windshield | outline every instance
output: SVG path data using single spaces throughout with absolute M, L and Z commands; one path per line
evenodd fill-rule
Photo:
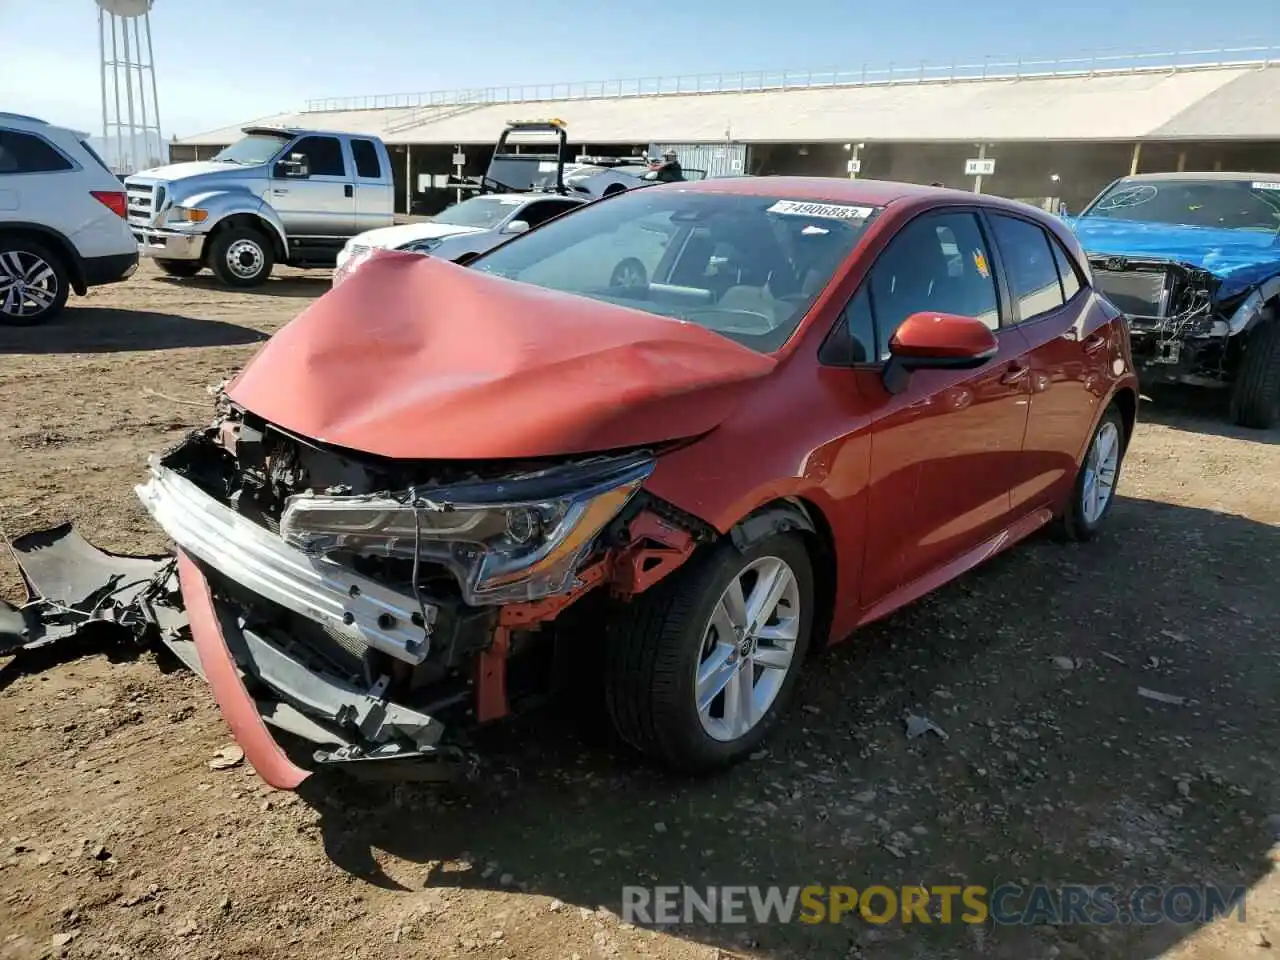
M 1146 182 L 1121 181 L 1108 190 L 1081 218 L 1103 218 L 1215 228 L 1252 230 L 1273 233 L 1280 231 L 1280 182 L 1179 179 Z
M 525 201 L 521 198 L 499 197 L 488 196 L 471 198 L 454 205 L 431 218 L 433 222 L 449 225 L 480 228 L 491 228 L 496 226 Z
M 554 156 L 529 155 L 498 155 L 493 158 L 487 172 L 488 177 L 502 185 L 514 190 L 547 190 L 555 188 L 558 163 Z
M 764 196 L 701 194 L 659 188 L 622 194 L 605 202 L 586 205 L 474 260 L 472 268 L 513 280 L 695 323 L 761 352 L 775 351 L 787 340 L 818 295 L 852 251 L 880 208 L 835 203 L 783 200 Z
M 212 158 L 214 162 L 228 162 L 246 165 L 259 165 L 265 163 L 277 154 L 284 145 L 292 138 L 288 135 L 252 134 L 223 149 Z

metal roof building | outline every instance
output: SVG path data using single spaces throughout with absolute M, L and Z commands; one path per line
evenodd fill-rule
M 764 91 L 704 93 L 520 102 L 521 111 L 508 102 L 389 108 L 299 111 L 259 119 L 253 122 L 376 133 L 388 142 L 444 145 L 493 143 L 506 121 L 539 112 L 565 120 L 574 139 L 593 144 L 629 144 L 661 140 L 722 143 L 726 138 L 747 143 L 842 142 L 852 139 L 907 142 L 1068 140 L 1091 141 L 1176 138 L 1202 140 L 1230 138 L 1280 139 L 1280 64 L 1274 66 L 1216 67 L 1075 76 L 802 87 Z M 239 126 L 179 139 L 179 145 L 224 145 L 239 136 Z
M 995 175 L 986 187 L 1008 195 L 1038 197 L 1050 183 L 1067 185 L 1059 195 L 1085 199 L 1113 177 L 1138 169 L 1280 168 L 1280 49 L 1243 48 L 1229 51 L 1080 58 L 1071 61 L 998 63 L 878 70 L 739 74 L 365 97 L 310 101 L 305 110 L 256 119 L 255 123 L 361 132 L 382 136 L 406 171 L 404 190 L 410 200 L 421 165 L 446 167 L 455 147 L 493 144 L 507 120 L 554 116 L 564 121 L 574 145 L 627 149 L 654 143 L 732 147 L 740 151 L 742 172 L 844 174 L 852 156 L 863 177 L 962 180 L 964 159 L 985 144 L 983 155 L 1035 166 L 1046 152 L 1051 169 Z M 238 126 L 176 140 L 171 152 L 175 160 L 200 156 L 239 137 Z

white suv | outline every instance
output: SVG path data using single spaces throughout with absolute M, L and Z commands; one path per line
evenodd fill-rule
M 51 319 L 65 306 L 70 289 L 83 296 L 88 287 L 126 279 L 137 269 L 138 246 L 127 224 L 126 194 L 123 185 L 87 143 L 87 136 L 22 115 L 0 112 L 0 325 L 30 325 Z

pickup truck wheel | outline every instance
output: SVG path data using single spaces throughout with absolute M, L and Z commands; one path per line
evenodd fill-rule
M 1127 443 L 1124 417 L 1116 404 L 1112 403 L 1104 413 L 1096 429 L 1077 475 L 1070 499 L 1058 524 L 1058 533 L 1069 540 L 1082 541 L 1092 540 L 1097 534 L 1114 503 L 1114 496 Z
M 209 254 L 209 265 L 220 281 L 229 286 L 246 288 L 258 285 L 266 281 L 274 265 L 274 253 L 270 241 L 258 231 L 248 227 L 233 226 L 217 234 L 213 240 Z
M 758 747 L 778 721 L 793 690 L 809 644 L 814 612 L 814 580 L 810 558 L 801 535 L 791 532 L 772 535 L 741 552 L 730 540 L 723 540 L 638 597 L 606 626 L 605 702 L 614 727 L 624 741 L 667 766 L 686 773 L 704 773 L 741 760 Z
M 1237 425 L 1257 429 L 1268 429 L 1280 422 L 1280 317 L 1274 311 L 1253 330 L 1246 341 L 1234 384 L 1230 411 L 1232 421 Z
M 8 238 L 0 237 L 0 325 L 21 326 L 35 325 L 52 319 L 63 309 L 69 294 L 69 279 L 67 269 L 61 258 L 41 244 L 18 237 Z
M 204 266 L 199 261 L 181 260 L 170 260 L 156 259 L 155 262 L 158 268 L 167 275 L 184 278 L 188 278 L 196 276 Z

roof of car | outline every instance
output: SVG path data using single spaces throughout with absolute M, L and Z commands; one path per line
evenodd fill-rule
M 1194 181 L 1224 181 L 1229 182 L 1258 181 L 1275 182 L 1280 181 L 1280 173 L 1208 171 L 1186 171 L 1182 172 L 1152 173 L 1131 175 L 1121 179 L 1125 182 Z
M 831 177 L 742 176 L 738 177 L 710 178 L 705 180 L 662 185 L 659 189 L 691 189 L 697 192 L 769 196 L 787 199 L 853 203 L 874 206 L 883 206 L 899 200 L 949 196 L 973 201 L 978 198 L 970 192 L 901 182 Z

